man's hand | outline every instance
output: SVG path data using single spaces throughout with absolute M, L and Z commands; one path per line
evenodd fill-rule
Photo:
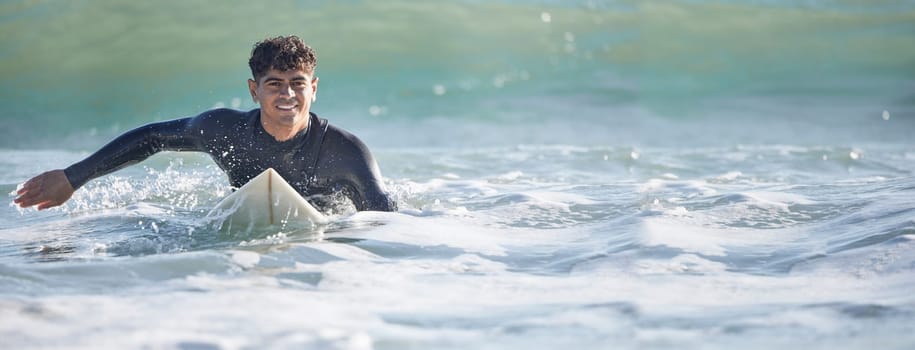
M 17 197 L 13 202 L 23 208 L 30 207 L 37 204 L 37 210 L 41 210 L 61 205 L 69 199 L 75 191 L 66 176 L 63 170 L 59 169 L 43 173 L 25 182 L 22 187 L 17 192 Z

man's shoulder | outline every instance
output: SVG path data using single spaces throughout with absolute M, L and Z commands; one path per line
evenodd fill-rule
M 256 110 L 246 111 L 237 110 L 228 108 L 217 108 L 209 110 L 203 112 L 194 117 L 194 119 L 207 122 L 236 122 L 247 121 Z
M 233 132 L 250 124 L 251 116 L 258 110 L 246 111 L 242 111 L 226 108 L 218 108 L 203 112 L 191 118 L 191 126 L 204 132 Z
M 367 146 L 354 134 L 344 129 L 319 118 L 319 120 L 323 121 L 322 125 L 326 125 L 325 144 L 330 143 L 334 144 L 337 147 L 348 148 L 360 152 L 367 152 Z

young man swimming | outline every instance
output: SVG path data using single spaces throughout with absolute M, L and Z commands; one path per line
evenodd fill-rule
M 145 125 L 121 135 L 87 158 L 66 168 L 45 172 L 25 182 L 18 192 L 14 202 L 21 207 L 36 206 L 40 210 L 64 204 L 79 187 L 93 179 L 139 162 L 160 151 L 191 151 L 206 152 L 227 175 L 232 186 L 239 187 L 268 168 L 273 168 L 300 193 L 319 208 L 329 205 L 322 195 L 342 193 L 350 199 L 358 210 L 396 211 L 396 203 L 386 194 L 377 164 L 366 146 L 355 136 L 330 124 L 309 110 L 315 100 L 319 79 L 315 76 L 316 52 L 294 35 L 267 39 L 255 44 L 249 62 L 253 78 L 247 81 L 251 96 L 260 108 L 245 112 L 228 109 L 214 109 L 193 117 Z

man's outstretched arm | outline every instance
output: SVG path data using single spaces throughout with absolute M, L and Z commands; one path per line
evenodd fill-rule
M 107 174 L 132 164 L 137 163 L 162 150 L 198 150 L 199 143 L 188 129 L 193 119 L 186 118 L 150 124 L 132 130 L 118 137 L 87 158 L 64 169 L 51 170 L 26 181 L 18 191 L 14 203 L 24 208 L 37 205 L 37 209 L 41 210 L 61 205 L 67 201 L 77 189 L 90 180 Z

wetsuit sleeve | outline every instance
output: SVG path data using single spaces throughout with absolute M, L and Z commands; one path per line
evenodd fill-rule
M 353 135 L 341 131 L 342 140 L 338 142 L 329 142 L 337 149 L 329 150 L 336 160 L 342 163 L 343 167 L 349 170 L 343 172 L 344 183 L 344 191 L 359 211 L 397 211 L 396 202 L 392 200 L 386 192 L 378 165 L 365 144 Z
M 125 167 L 139 162 L 158 152 L 167 150 L 176 151 L 204 151 L 201 132 L 196 132 L 194 118 L 184 118 L 175 120 L 154 123 L 136 128 L 121 135 L 84 160 L 74 164 L 64 170 L 67 177 L 74 189 L 81 187 L 90 180 L 110 173 Z
M 397 207 L 396 202 L 391 199 L 385 190 L 378 167 L 373 158 L 369 155 L 366 166 L 367 171 L 363 174 L 361 174 L 361 178 L 355 181 L 351 198 L 358 210 L 362 211 L 366 210 L 375 211 L 386 211 L 390 212 L 397 211 Z

